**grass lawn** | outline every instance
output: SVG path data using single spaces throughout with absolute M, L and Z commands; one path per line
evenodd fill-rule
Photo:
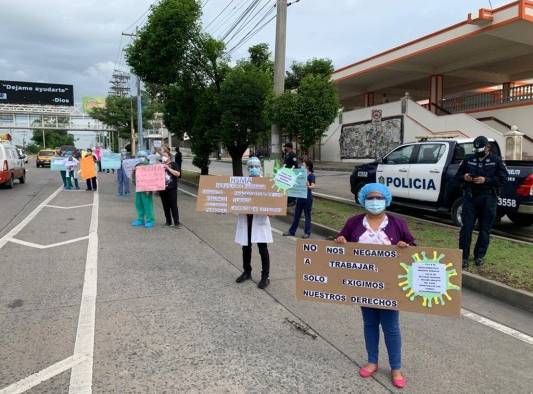
M 505 240 L 492 238 L 484 266 L 477 268 L 472 262 L 468 271 L 506 284 L 512 287 L 533 292 L 533 246 Z M 429 223 L 412 218 L 406 218 L 411 232 L 420 246 L 432 246 L 444 248 L 458 248 L 459 228 L 455 228 Z M 360 208 L 341 203 L 326 200 L 315 197 L 313 207 L 312 218 L 314 222 L 339 230 L 343 227 L 347 219 L 352 216 L 364 212 Z M 200 174 L 184 170 L 182 174 L 183 179 L 197 184 Z M 472 251 L 475 244 L 476 237 L 474 234 L 472 244 Z
M 472 263 L 468 271 L 506 284 L 512 287 L 529 291 L 533 291 L 533 246 L 505 240 L 493 238 L 483 266 L 479 268 Z M 454 228 L 432 224 L 412 218 L 406 218 L 411 232 L 419 246 L 432 246 L 446 248 L 458 248 L 459 228 Z M 341 229 L 349 217 L 364 212 L 359 208 L 318 198 L 315 197 L 312 216 L 314 222 L 336 229 Z M 473 235 L 472 250 L 477 236 Z

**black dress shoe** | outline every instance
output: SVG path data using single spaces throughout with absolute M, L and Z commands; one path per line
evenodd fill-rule
M 270 279 L 266 277 L 262 277 L 259 283 L 258 284 L 258 288 L 261 289 L 265 289 L 270 283 Z
M 236 283 L 241 283 L 252 278 L 250 272 L 244 272 L 236 279 Z
M 476 258 L 475 261 L 475 265 L 479 267 L 483 265 L 484 263 L 484 259 L 482 258 Z
M 462 262 L 462 267 L 463 269 L 467 269 L 469 266 L 469 260 L 467 259 L 463 259 Z
M 310 238 L 310 234 L 305 234 L 300 238 L 305 239 L 306 239 Z
M 292 234 L 289 232 L 285 232 L 281 234 L 283 235 L 281 236 L 294 236 L 294 234 Z

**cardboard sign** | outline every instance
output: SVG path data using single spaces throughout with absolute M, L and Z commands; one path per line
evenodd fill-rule
M 137 164 L 141 162 L 143 159 L 138 158 L 135 158 L 131 159 L 126 159 L 122 161 L 122 167 L 127 177 L 130 178 L 132 177 L 133 170 Z
M 82 179 L 90 179 L 94 177 L 96 177 L 96 169 L 94 159 L 92 155 L 88 155 L 80 160 L 80 175 Z
M 460 250 L 428 247 L 415 247 L 401 248 L 389 246 L 356 243 L 338 244 L 332 241 L 310 240 L 298 240 L 296 256 L 296 298 L 302 300 L 369 307 L 422 313 L 436 315 L 459 317 L 461 308 L 461 263 L 462 255 Z
M 263 175 L 266 177 L 270 178 L 274 176 L 274 171 L 276 163 L 276 160 L 264 160 L 263 165 Z
M 67 160 L 63 157 L 52 157 L 51 160 L 50 167 L 51 171 L 66 171 L 65 160 Z
M 121 161 L 121 155 L 120 153 L 116 153 L 105 151 L 104 151 L 102 156 L 101 163 L 101 168 L 104 170 L 112 169 L 115 170 L 120 169 L 122 165 Z
M 165 189 L 165 166 L 161 164 L 156 164 L 152 165 L 140 165 L 135 168 L 135 180 L 136 192 L 140 192 L 159 191 Z
M 287 205 L 287 199 L 285 194 L 274 189 L 272 180 L 268 178 L 258 177 L 205 176 L 201 176 L 198 191 L 198 195 L 196 208 L 197 212 L 219 213 L 254 214 L 260 215 L 279 216 L 286 215 Z
M 294 186 L 288 190 L 288 196 L 291 197 L 298 198 L 307 199 L 308 194 L 307 181 L 307 170 L 304 168 L 300 168 L 294 170 L 298 175 L 296 182 Z

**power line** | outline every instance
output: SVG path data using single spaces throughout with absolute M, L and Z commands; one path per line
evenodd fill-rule
M 259 14 L 269 5 L 270 0 L 266 0 L 268 1 L 250 18 L 242 23 L 241 27 L 238 28 L 228 40 L 225 44 L 228 44 L 241 32 L 254 21 Z
M 230 22 L 236 14 L 237 15 L 243 9 L 245 8 L 246 4 L 247 3 L 243 1 L 240 5 L 235 5 L 228 15 L 213 29 L 212 34 L 213 35 L 214 35 L 222 28 L 224 29 L 228 22 Z
M 250 4 L 240 16 L 226 32 L 222 37 L 221 40 L 224 41 L 238 26 L 246 17 L 253 9 L 259 2 L 261 0 L 251 0 Z
M 157 0 L 153 1 L 145 12 L 126 28 L 122 30 L 125 31 L 130 30 L 133 26 L 138 25 L 142 18 L 143 19 L 152 9 L 152 7 L 160 0 Z
M 231 0 L 222 10 L 218 15 L 207 24 L 204 28 L 204 30 L 205 30 L 211 26 L 226 10 L 233 2 L 235 0 Z

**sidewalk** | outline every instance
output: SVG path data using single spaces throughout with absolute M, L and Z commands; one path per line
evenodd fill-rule
M 258 289 L 253 281 L 238 286 L 234 281 L 240 272 L 238 259 L 228 259 L 204 236 L 214 231 L 226 250 L 239 254 L 240 248 L 232 242 L 234 217 L 199 215 L 194 212 L 193 199 L 180 195 L 180 209 L 185 227 L 181 229 L 156 227 L 150 230 L 129 227 L 134 216 L 133 203 L 115 196 L 106 177 L 102 175 L 100 191 L 99 270 L 93 392 L 162 392 L 166 390 L 184 392 L 332 392 L 389 392 L 376 380 L 361 380 L 353 373 L 357 366 L 342 352 L 319 336 L 316 340 L 292 327 L 286 320 L 300 321 L 296 315 L 276 301 L 275 296 Z M 280 255 L 274 251 L 273 260 L 275 289 L 288 283 L 280 279 L 291 275 L 278 267 Z M 160 225 L 163 215 L 157 202 L 156 214 Z M 286 260 L 287 268 L 292 271 L 290 260 Z M 254 279 L 258 278 L 258 271 L 254 271 Z
M 194 197 L 180 193 L 179 204 L 184 228 L 177 230 L 157 226 L 153 230 L 133 229 L 128 225 L 134 214 L 133 203 L 114 196 L 114 187 L 102 176 L 100 220 L 99 285 L 97 305 L 94 371 L 94 392 L 118 390 L 124 392 L 136 391 L 267 392 L 389 392 L 394 390 L 390 383 L 385 347 L 381 349 L 381 369 L 374 379 L 364 380 L 356 376 L 356 370 L 366 359 L 359 308 L 338 307 L 294 300 L 294 239 L 274 235 L 274 244 L 269 246 L 272 264 L 272 285 L 265 291 L 260 291 L 252 281 L 237 286 L 234 281 L 241 271 L 241 250 L 233 241 L 235 217 L 231 215 L 196 214 Z M 408 392 L 527 392 L 533 383 L 533 379 L 525 367 L 533 362 L 530 345 L 469 319 L 428 318 L 423 315 L 403 313 L 404 370 L 409 383 Z M 286 319 L 310 326 L 314 339 L 288 323 Z M 258 252 L 254 246 L 254 280 L 259 278 Z M 161 224 L 163 215 L 157 202 L 156 216 Z M 273 226 L 283 230 L 285 225 L 273 219 Z

